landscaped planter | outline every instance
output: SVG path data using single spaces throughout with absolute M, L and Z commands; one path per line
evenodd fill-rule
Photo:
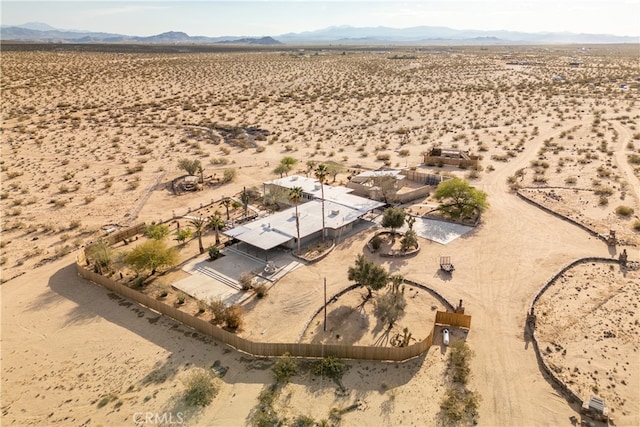
M 392 250 L 388 252 L 380 252 L 375 250 L 372 245 L 371 242 L 375 237 L 386 234 L 389 235 L 394 234 L 389 231 L 382 231 L 375 234 L 367 243 L 367 248 L 373 253 L 377 253 L 383 257 L 406 257 L 411 256 L 417 254 L 420 250 L 420 244 L 415 248 L 407 251 L 397 250 Z M 402 233 L 396 233 L 398 240 L 405 234 Z

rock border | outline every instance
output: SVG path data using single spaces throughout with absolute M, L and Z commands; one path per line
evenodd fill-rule
M 596 257 L 588 257 L 575 260 L 566 265 L 550 278 L 535 294 L 529 306 L 526 318 L 525 330 L 529 333 L 530 340 L 533 344 L 535 354 L 540 368 L 552 381 L 552 385 L 562 393 L 569 403 L 578 403 L 581 407 L 585 401 L 565 383 L 559 378 L 546 362 L 540 349 L 539 343 L 536 336 L 536 317 L 534 311 L 535 304 L 544 293 L 552 285 L 566 272 L 576 266 L 582 264 L 598 262 L 616 264 L 620 265 L 620 261 L 612 258 Z
M 312 315 L 304 325 L 302 331 L 299 335 L 297 341 L 299 343 L 313 320 L 325 307 L 334 302 L 341 296 L 362 286 L 362 285 L 356 283 L 345 288 L 331 296 L 327 301 L 326 304 L 321 305 Z M 428 292 L 442 303 L 446 308 L 448 312 L 454 312 L 455 308 L 447 299 L 438 292 L 431 288 L 420 283 L 407 279 L 403 279 L 403 284 L 407 284 L 421 289 Z
M 598 233 L 597 231 L 578 221 L 553 210 L 530 198 L 521 192 L 521 190 L 542 190 L 547 188 L 552 189 L 574 190 L 575 189 L 585 191 L 591 191 L 585 189 L 561 187 L 524 187 L 517 190 L 516 194 L 523 200 L 546 212 L 551 214 L 576 226 L 586 231 L 593 236 L 598 238 L 608 244 L 608 236 Z M 623 241 L 619 241 L 618 244 L 626 246 L 636 246 L 635 243 Z
M 394 257 L 392 258 L 408 257 L 416 254 L 420 251 L 421 247 L 419 241 L 418 245 L 415 249 L 408 251 L 394 251 L 382 253 L 383 252 L 378 252 L 374 250 L 371 244 L 371 240 L 377 236 L 384 234 L 393 234 L 389 231 L 379 231 L 381 232 L 376 232 L 374 236 L 368 241 L 366 245 L 371 253 L 375 253 L 382 257 Z M 400 234 L 404 236 L 404 233 Z

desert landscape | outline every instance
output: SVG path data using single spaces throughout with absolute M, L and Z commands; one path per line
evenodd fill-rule
M 580 418 L 579 408 L 567 402 L 540 367 L 525 325 L 530 303 L 538 290 L 567 264 L 581 257 L 608 258 L 611 262 L 585 263 L 567 270 L 536 302 L 537 336 L 545 360 L 583 400 L 594 394 L 605 398 L 616 426 L 640 426 L 639 302 L 640 218 L 640 117 L 637 45 L 356 48 L 235 48 L 205 49 L 2 44 L 2 146 L 0 203 L 2 210 L 2 422 L 7 425 L 149 425 L 146 414 L 172 414 L 161 423 L 192 425 L 257 425 L 266 397 L 283 425 L 442 425 L 442 404 L 449 381 L 447 365 L 451 350 L 438 339 L 425 355 L 403 362 L 343 361 L 347 369 L 339 381 L 315 375 L 303 362 L 297 374 L 273 393 L 275 360 L 241 353 L 77 276 L 75 265 L 77 251 L 109 232 L 137 224 L 167 221 L 248 189 L 260 193 L 263 182 L 279 177 L 282 158 L 296 159 L 288 174 L 310 175 L 310 162 L 331 164 L 335 174 L 326 184 L 345 185 L 356 172 L 383 168 L 413 170 L 462 178 L 487 194 L 489 206 L 472 232 L 444 245 L 420 238 L 420 252 L 411 258 L 390 258 L 370 253 L 365 246 L 379 229 L 371 227 L 345 237 L 325 259 L 299 267 L 274 284 L 263 299 L 246 299 L 240 336 L 262 342 L 313 342 L 382 345 L 384 329 L 377 325 L 368 303 L 362 312 L 351 310 L 362 302 L 363 288 L 348 293 L 336 300 L 328 333 L 323 333 L 317 313 L 323 302 L 323 278 L 330 296 L 352 285 L 347 271 L 360 253 L 394 273 L 435 290 L 453 304 L 461 300 L 472 317 L 471 330 L 452 330 L 452 340 L 465 341 L 472 351 L 469 386 L 479 397 L 477 425 L 569 425 Z M 407 287 L 411 302 L 393 332 L 400 335 L 406 327 L 416 340 L 424 337 L 442 303 L 429 294 Z M 215 370 L 217 394 L 209 406 L 197 410 L 185 406 L 181 397 L 192 372 Z M 422 163 L 431 147 L 452 147 L 481 156 L 478 168 L 463 168 Z M 198 159 L 209 184 L 199 191 L 174 193 L 171 182 L 185 174 L 180 159 Z M 420 215 L 438 204 L 431 196 L 401 205 L 408 212 Z M 199 256 L 197 237 L 179 245 L 181 262 Z M 156 278 L 166 286 L 189 275 L 178 267 Z M 439 258 L 450 255 L 457 266 L 452 276 L 439 275 Z M 627 269 L 616 262 L 624 249 L 629 258 Z M 599 237 L 615 232 L 617 243 L 609 245 Z M 207 247 L 215 242 L 213 230 L 202 236 Z

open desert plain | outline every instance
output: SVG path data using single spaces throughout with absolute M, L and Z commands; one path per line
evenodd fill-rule
M 640 88 L 637 45 L 613 45 L 365 48 L 217 48 L 164 46 L 3 44 L 1 65 L 1 266 L 2 270 L 1 421 L 5 426 L 261 425 L 427 426 L 452 424 L 494 426 L 562 426 L 587 422 L 571 392 L 581 399 L 604 398 L 613 425 L 640 426 Z M 168 223 L 172 234 L 165 241 L 179 250 L 179 265 L 140 277 L 122 265 L 107 273 L 113 279 L 211 322 L 211 308 L 171 286 L 191 275 L 185 266 L 206 260 L 195 235 L 182 242 L 173 239 L 197 214 L 242 217 L 243 206 L 217 204 L 227 196 L 239 200 L 249 191 L 248 211 L 262 216 L 279 207 L 263 205 L 263 182 L 289 175 L 312 177 L 317 163 L 331 167 L 325 186 L 345 185 L 357 173 L 385 168 L 461 178 L 486 194 L 489 205 L 469 232 L 445 245 L 419 237 L 419 253 L 405 257 L 383 257 L 366 246 L 380 226 L 360 227 L 337 239 L 334 249 L 319 262 L 300 262 L 278 281 L 268 283 L 262 298 L 248 290 L 238 304 L 242 325 L 232 333 L 254 342 L 398 346 L 419 343 L 432 331 L 436 312 L 462 300 L 471 328 L 451 328 L 451 342 L 466 342 L 468 369 L 463 395 L 472 411 L 451 408 L 452 372 L 450 356 L 454 346 L 444 346 L 439 325 L 429 350 L 407 361 L 335 360 L 333 375 L 318 374 L 318 359 L 258 357 L 241 351 L 77 275 L 76 261 L 90 242 L 139 224 Z M 355 284 L 347 272 L 360 254 L 407 280 L 402 289 L 408 305 L 391 330 L 379 320 L 362 286 L 339 295 L 328 306 L 328 328 L 323 328 L 324 281 L 330 297 Z M 462 168 L 424 162 L 424 154 L 436 146 L 463 150 L 480 157 L 478 166 Z M 186 174 L 180 160 L 200 161 L 203 181 L 196 191 L 174 192 L 172 183 Z M 192 405 L 186 396 L 197 373 L 205 373 L 215 387 L 213 399 L 206 405 Z M 399 206 L 418 218 L 439 204 L 431 194 Z M 142 235 L 113 244 L 114 253 L 126 253 L 147 240 Z M 441 256 L 450 256 L 456 267 L 451 275 L 440 270 Z M 215 243 L 215 231 L 206 227 L 201 235 L 205 248 Z

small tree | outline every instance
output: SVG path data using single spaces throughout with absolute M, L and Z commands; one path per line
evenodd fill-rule
M 331 161 L 325 163 L 327 170 L 328 174 L 332 176 L 332 182 L 335 183 L 337 178 L 337 174 L 343 171 L 344 170 L 344 166 L 338 163 Z
M 193 160 L 184 158 L 178 161 L 178 168 L 183 170 L 189 175 L 194 175 L 202 170 L 202 166 L 200 160 L 194 158 Z
M 389 203 L 396 200 L 397 187 L 396 189 L 397 179 L 393 176 L 389 175 L 384 175 L 373 178 L 374 183 L 380 190 L 384 203 Z
M 438 209 L 450 217 L 457 219 L 462 219 L 471 217 L 475 213 L 481 214 L 489 206 L 486 193 L 471 186 L 467 181 L 457 178 L 442 181 L 438 186 L 434 195 L 435 198 L 443 204 Z
M 287 157 L 282 158 L 279 164 L 274 170 L 274 172 L 278 174 L 279 174 L 281 178 L 283 175 L 288 175 L 288 174 L 293 168 L 298 161 L 294 158 L 289 156 L 285 156 Z
M 367 299 L 371 298 L 372 294 L 372 290 L 378 290 L 382 288 L 387 284 L 389 275 L 387 271 L 381 266 L 368 259 L 361 254 L 357 258 L 354 266 L 348 268 L 348 279 L 366 287 L 368 291 Z
M 212 375 L 207 371 L 200 369 L 195 372 L 191 373 L 185 382 L 186 391 L 185 392 L 184 399 L 188 406 L 197 406 L 204 407 L 210 404 L 213 400 L 218 390 L 214 383 Z
M 276 166 L 273 172 L 280 175 L 280 179 L 281 178 L 290 171 L 290 167 L 286 165 L 282 164 L 278 164 L 278 166 Z
M 405 221 L 405 213 L 402 208 L 390 207 L 384 211 L 381 225 L 386 228 L 390 228 L 392 233 L 395 239 L 395 230 L 403 226 Z
M 193 234 L 191 229 L 184 227 L 186 228 L 182 228 L 175 231 L 175 239 L 181 244 L 183 244 L 187 239 L 191 238 Z
M 295 208 L 296 225 L 297 237 L 297 248 L 299 254 L 301 250 L 300 233 L 300 227 L 298 209 L 298 205 L 302 199 L 303 191 L 301 187 L 292 187 L 289 192 L 289 200 L 294 204 Z
M 156 240 L 161 240 L 168 236 L 170 232 L 169 227 L 164 224 L 151 224 L 145 226 L 143 230 L 143 234 L 148 238 Z
M 158 268 L 169 267 L 177 264 L 179 257 L 178 251 L 174 248 L 167 247 L 164 241 L 158 240 L 150 240 L 141 244 L 136 247 L 124 257 L 124 262 L 138 272 L 150 270 L 152 276 Z
M 226 214 L 227 220 L 228 222 L 230 220 L 230 216 L 229 209 L 232 203 L 232 199 L 230 198 L 225 198 L 219 203 L 224 206 L 226 210 Z
M 374 301 L 374 313 L 379 319 L 387 324 L 390 330 L 396 322 L 405 314 L 405 309 L 407 304 L 403 293 L 391 291 L 383 295 L 377 296 Z

